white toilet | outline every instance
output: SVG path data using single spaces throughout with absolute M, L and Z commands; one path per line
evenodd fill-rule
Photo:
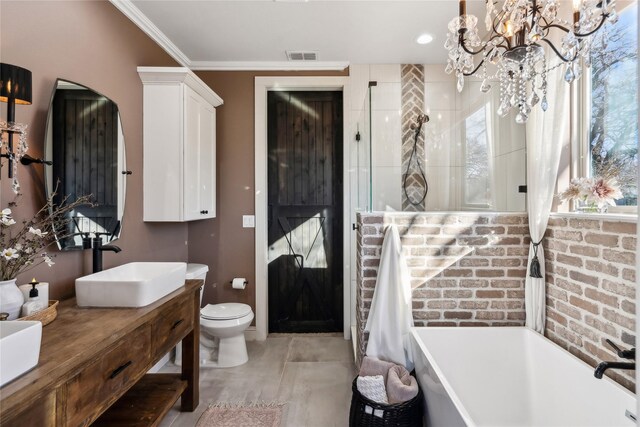
M 201 329 L 200 340 L 200 356 L 201 366 L 222 368 L 242 365 L 248 361 L 244 332 L 251 323 L 254 317 L 251 307 L 247 304 L 233 303 L 222 303 L 220 304 L 209 304 L 201 309 L 200 325 Z M 193 279 L 205 280 L 208 270 L 208 266 L 201 264 L 187 264 L 186 280 Z M 181 346 L 177 346 L 176 351 L 176 364 L 180 364 L 181 358 Z M 201 302 L 203 293 L 201 290 L 200 298 Z

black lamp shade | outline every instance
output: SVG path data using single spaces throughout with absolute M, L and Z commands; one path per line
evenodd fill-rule
M 4 63 L 0 63 L 0 101 L 5 102 L 9 102 L 12 98 L 16 104 L 23 104 L 30 105 L 32 102 L 32 73 L 27 69 L 13 65 Z

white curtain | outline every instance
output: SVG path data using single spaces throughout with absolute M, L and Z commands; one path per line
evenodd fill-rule
M 540 333 L 544 333 L 546 300 L 545 283 L 545 263 L 542 243 L 537 248 L 537 255 L 540 265 L 541 278 L 530 277 L 531 264 L 536 252 L 535 244 L 541 242 L 546 231 L 556 187 L 556 180 L 562 148 L 568 138 L 568 131 L 570 127 L 569 98 L 569 85 L 564 80 L 564 67 L 559 67 L 548 74 L 548 108 L 546 112 L 542 111 L 539 105 L 534 107 L 526 124 L 527 160 L 527 198 L 529 229 L 532 242 L 530 246 L 525 291 L 526 326 Z

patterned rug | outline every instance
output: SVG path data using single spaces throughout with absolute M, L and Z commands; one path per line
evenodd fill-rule
M 202 415 L 198 421 L 196 427 L 280 427 L 285 403 L 240 403 L 236 404 L 224 403 L 217 403 L 210 406 Z

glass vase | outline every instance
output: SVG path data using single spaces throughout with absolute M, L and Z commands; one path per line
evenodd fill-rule
M 607 213 L 607 204 L 598 205 L 597 203 L 593 202 L 589 202 L 581 200 L 575 201 L 575 213 Z
M 16 284 L 16 279 L 0 281 L 0 312 L 7 313 L 9 316 L 7 320 L 14 320 L 20 317 L 21 308 L 24 302 L 24 298 L 22 293 Z

